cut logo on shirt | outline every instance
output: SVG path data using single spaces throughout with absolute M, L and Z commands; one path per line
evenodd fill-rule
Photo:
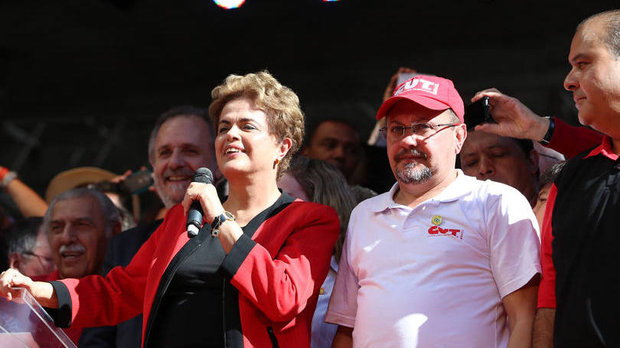
M 431 226 L 428 230 L 428 235 L 433 237 L 436 236 L 452 236 L 460 239 L 464 239 L 463 238 L 464 231 L 460 229 L 442 228 L 436 225 L 435 226 Z

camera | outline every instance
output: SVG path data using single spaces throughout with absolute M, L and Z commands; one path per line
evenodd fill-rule
M 483 123 L 496 123 L 491 114 L 489 108 L 489 98 L 486 96 L 469 105 L 465 108 L 464 119 L 466 125 L 468 130 L 472 129 L 476 126 Z

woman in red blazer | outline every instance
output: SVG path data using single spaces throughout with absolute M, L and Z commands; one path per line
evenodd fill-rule
M 143 312 L 143 347 L 310 347 L 310 326 L 320 287 L 327 273 L 332 249 L 339 233 L 338 217 L 332 209 L 322 205 L 296 200 L 278 190 L 276 182 L 301 144 L 303 136 L 303 118 L 297 95 L 265 72 L 241 76 L 232 75 L 212 91 L 213 101 L 209 109 L 216 128 L 215 150 L 219 169 L 229 182 L 229 196 L 223 203 L 219 200 L 214 185 L 194 182 L 190 185 L 182 204 L 170 209 L 163 223 L 142 247 L 128 266 L 112 269 L 106 277 L 96 276 L 52 282 L 35 282 L 13 270 L 5 271 L 0 278 L 0 295 L 12 299 L 11 286 L 27 287 L 42 305 L 52 308 L 57 325 L 82 327 L 114 325 Z M 186 230 L 186 212 L 193 201 L 198 201 L 202 207 L 205 222 L 197 237 L 188 238 Z

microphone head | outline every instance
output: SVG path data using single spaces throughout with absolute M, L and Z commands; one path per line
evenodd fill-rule
M 212 173 L 209 168 L 204 167 L 200 167 L 202 168 L 197 169 L 192 179 L 193 182 L 197 182 L 211 184 L 213 181 L 213 177 Z

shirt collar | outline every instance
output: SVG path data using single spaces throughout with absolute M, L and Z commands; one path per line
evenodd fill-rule
M 610 159 L 613 161 L 617 160 L 619 156 L 612 151 L 612 146 L 611 139 L 610 137 L 606 135 L 603 139 L 602 143 L 591 151 L 588 155 L 583 158 L 586 158 L 601 155 Z
M 476 177 L 471 177 L 464 174 L 461 169 L 456 169 L 457 177 L 452 183 L 436 196 L 428 200 L 428 202 L 433 202 L 436 204 L 443 202 L 448 202 L 456 200 L 469 193 L 472 184 L 471 181 L 476 181 Z M 394 194 L 400 189 L 397 181 L 388 192 L 384 194 L 382 194 L 374 205 L 370 207 L 370 210 L 376 212 L 381 212 L 388 209 L 409 208 L 394 201 Z

